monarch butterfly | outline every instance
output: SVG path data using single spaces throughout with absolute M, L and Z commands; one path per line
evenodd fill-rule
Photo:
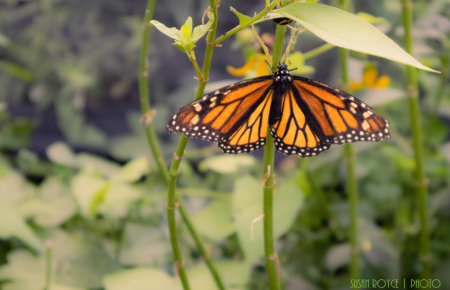
M 274 139 L 277 150 L 286 155 L 297 155 L 301 157 L 308 157 L 317 155 L 326 150 L 333 144 L 340 144 L 361 141 L 378 141 L 390 138 L 388 121 L 373 112 L 372 108 L 349 94 L 325 84 L 303 77 L 291 76 L 286 64 L 279 64 L 275 74 L 246 80 L 221 88 L 206 95 L 181 108 L 167 125 L 168 132 L 182 132 L 187 136 L 217 142 L 224 153 L 235 154 L 254 151 L 264 145 L 267 132 L 267 125 L 270 125 L 270 133 Z

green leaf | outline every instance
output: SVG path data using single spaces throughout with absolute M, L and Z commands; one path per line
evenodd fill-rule
M 9 74 L 26 81 L 29 82 L 33 82 L 34 80 L 34 76 L 32 72 L 16 64 L 10 62 L 4 61 L 0 61 L 0 71 L 3 71 Z
M 355 15 L 357 16 L 371 24 L 373 24 L 384 23 L 388 21 L 385 18 L 381 17 L 376 17 L 368 13 L 364 12 L 359 12 Z
M 245 263 L 252 264 L 264 255 L 263 220 L 259 220 L 253 224 L 253 230 L 254 242 L 251 237 L 251 233 L 252 221 L 261 216 L 263 212 L 263 190 L 261 182 L 250 176 L 246 176 L 236 180 L 235 189 L 233 195 L 233 213 L 240 244 L 245 256 Z M 296 185 L 288 183 L 283 183 L 276 191 L 273 208 L 274 220 L 274 238 L 276 239 L 289 230 L 293 224 L 303 202 L 303 195 Z
M 11 40 L 5 35 L 1 33 L 0 34 L 0 46 L 7 47 L 11 42 Z
M 289 55 L 288 60 L 289 58 L 290 63 L 290 65 L 288 61 L 288 69 L 291 69 L 298 68 L 290 73 L 296 75 L 300 75 L 311 74 L 315 71 L 314 67 L 304 65 L 304 61 L 303 54 L 300 52 L 296 52 L 294 53 Z
M 183 42 L 187 44 L 188 43 L 191 41 L 192 27 L 192 19 L 193 18 L 189 17 L 188 18 L 183 26 L 181 27 L 180 32 L 182 36 L 184 41 Z
M 175 277 L 171 277 L 166 273 L 158 269 L 144 268 L 134 268 L 136 269 L 126 270 L 108 275 L 103 278 L 103 284 L 106 290 L 162 290 L 160 289 L 169 290 L 182 290 L 179 280 L 174 284 Z
M 307 3 L 297 3 L 282 8 L 277 11 L 284 16 L 295 20 L 320 38 L 334 45 L 345 48 L 389 59 L 398 62 L 413 66 L 417 68 L 433 72 L 438 72 L 423 65 L 399 46 L 392 40 L 369 23 L 358 17 L 345 11 L 330 6 Z
M 27 199 L 19 205 L 19 210 L 25 218 L 33 218 L 35 223 L 44 227 L 54 227 L 59 225 L 73 216 L 77 211 L 77 207 L 75 201 L 70 194 L 67 188 L 57 179 L 53 177 L 48 177 L 41 185 L 38 190 L 38 193 L 32 198 Z
M 101 288 L 101 277 L 107 274 L 120 270 L 120 268 L 102 248 L 99 244 L 93 243 L 91 238 L 86 238 L 79 235 L 74 235 L 68 234 L 62 231 L 54 231 L 47 237 L 52 243 L 52 255 L 54 263 L 52 263 L 52 284 L 66 285 L 72 287 L 95 289 Z M 15 282 L 24 282 L 33 283 L 42 289 L 43 282 L 45 278 L 45 255 L 35 256 L 25 250 L 16 250 L 8 253 L 7 257 L 8 263 L 0 268 L 0 280 L 11 280 Z
M 338 269 L 348 264 L 350 260 L 351 247 L 349 243 L 344 243 L 337 245 L 331 246 L 328 250 L 326 254 L 325 261 L 326 266 L 329 272 L 333 273 Z
M 189 17 L 179 31 L 175 28 L 168 28 L 164 25 L 156 21 L 150 21 L 155 27 L 163 33 L 167 35 L 175 40 L 174 45 L 179 49 L 184 52 L 189 53 L 195 47 L 195 43 L 203 36 L 207 33 L 214 20 L 214 15 L 210 10 L 207 14 L 209 18 L 208 24 L 196 26 L 193 32 L 192 29 L 192 19 L 193 18 Z
M 200 25 L 194 28 L 191 39 L 191 41 L 195 43 L 196 42 L 207 33 L 213 23 L 214 19 L 214 15 L 210 10 L 209 12 L 208 10 L 207 15 L 209 19 L 207 23 L 203 25 Z
M 235 230 L 234 219 L 233 221 L 232 213 L 231 200 L 217 200 L 213 201 L 193 216 L 192 220 L 197 230 L 205 236 L 211 239 L 216 241 L 220 241 L 232 234 Z
M 199 169 L 202 171 L 210 170 L 214 171 L 218 173 L 230 173 L 237 172 L 241 166 L 248 167 L 254 165 L 256 161 L 254 157 L 249 155 L 242 155 L 238 156 L 232 155 L 219 155 L 207 159 L 201 163 L 200 162 Z
M 29 246 L 34 249 L 41 252 L 43 251 L 43 247 L 42 242 L 38 239 L 19 214 L 14 205 L 9 199 L 0 192 L 0 239 L 9 239 L 13 237 L 17 238 L 21 240 Z
M 50 145 L 46 150 L 46 154 L 50 161 L 51 161 L 58 164 L 65 165 L 71 167 L 76 167 L 77 165 L 76 155 L 75 154 L 69 146 L 64 142 L 55 142 Z
M 163 263 L 166 256 L 171 252 L 171 248 L 167 238 L 160 228 L 152 227 L 131 222 L 127 222 L 125 228 L 122 242 L 121 240 L 120 259 L 121 265 L 132 266 L 148 266 L 157 265 Z
M 24 289 L 31 290 L 43 290 L 42 286 L 45 282 L 45 259 L 42 257 L 36 257 L 24 250 L 18 250 L 8 253 L 7 257 L 8 263 L 0 267 L 0 280 L 14 280 L 2 285 L 2 290 L 20 290 Z M 51 290 L 83 290 L 87 288 L 74 287 L 53 282 L 51 284 Z
M 134 201 L 142 197 L 143 193 L 138 189 L 134 186 L 129 184 L 118 182 L 109 182 L 107 186 L 103 187 L 101 191 L 98 192 L 91 209 L 91 214 L 95 215 L 97 211 L 107 216 L 115 218 L 123 218 L 126 216 L 129 206 L 130 202 Z M 94 208 L 94 204 L 96 205 Z
M 111 178 L 119 173 L 121 167 L 116 163 L 100 157 L 92 154 L 86 153 L 79 153 L 77 156 L 77 161 L 79 168 L 87 172 L 96 173 L 100 173 L 106 177 Z
M 147 158 L 145 157 L 140 157 L 131 161 L 124 165 L 118 173 L 114 176 L 112 178 L 113 181 L 132 182 L 138 181 L 143 175 L 148 174 L 149 170 L 149 162 Z
M 247 284 L 250 278 L 251 270 L 245 263 L 232 261 L 215 261 L 215 264 L 218 270 L 227 289 L 240 290 L 244 290 L 248 289 Z M 188 270 L 187 274 L 189 278 L 189 283 L 193 289 L 198 290 L 218 290 L 217 286 L 212 277 L 210 272 L 204 263 L 201 265 Z
M 36 188 L 24 178 L 21 174 L 6 167 L 0 167 L 2 171 L 0 175 L 0 193 L 16 204 L 18 204 L 30 196 L 34 195 L 36 191 Z
M 25 289 L 30 290 L 42 290 L 43 281 L 39 284 L 35 282 L 26 282 L 18 281 L 16 282 L 11 282 L 4 284 L 2 284 L 2 290 L 21 290 Z M 72 286 L 63 285 L 56 283 L 52 283 L 51 286 L 51 290 L 86 290 L 86 288 L 70 287 Z M 42 265 L 42 268 L 44 268 L 44 265 Z
M 92 206 L 95 198 L 107 185 L 106 181 L 98 177 L 91 176 L 87 174 L 82 172 L 74 177 L 72 181 L 71 190 L 80 208 L 81 213 L 83 216 L 91 218 L 92 216 Z
M 171 28 L 166 27 L 165 25 L 155 20 L 153 20 L 149 22 L 153 25 L 162 33 L 177 41 L 183 42 L 183 37 L 181 33 L 178 29 L 173 27 Z
M 234 13 L 235 13 L 237 17 L 238 17 L 240 22 L 240 26 L 245 26 L 250 22 L 252 18 L 243 14 L 239 12 L 234 8 L 230 6 L 230 10 Z

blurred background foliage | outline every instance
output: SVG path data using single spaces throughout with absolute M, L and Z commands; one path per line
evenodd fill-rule
M 0 7 L 0 289 L 41 289 L 45 278 L 44 240 L 52 240 L 53 290 L 94 289 L 181 289 L 179 282 L 173 283 L 175 272 L 168 236 L 165 200 L 166 188 L 148 151 L 138 106 L 137 74 L 142 15 L 146 2 L 117 0 L 77 1 L 44 0 L 40 1 L 2 0 Z M 413 190 L 415 185 L 410 121 L 406 100 L 404 66 L 390 61 L 352 52 L 349 68 L 355 95 L 376 108 L 377 112 L 390 121 L 393 140 L 376 143 L 357 143 L 357 173 L 360 195 L 359 227 L 362 279 L 414 278 L 422 271 L 418 253 L 417 235 L 420 229 Z M 333 146 L 329 151 L 308 160 L 276 154 L 277 189 L 274 208 L 277 251 L 280 258 L 282 283 L 284 289 L 345 289 L 349 287 L 348 203 L 343 188 L 345 177 L 342 146 Z M 262 214 L 262 152 L 235 156 L 222 155 L 216 145 L 194 139 L 189 142 L 179 179 L 179 192 L 185 199 L 195 225 L 203 236 L 225 282 L 230 289 L 267 289 L 262 257 L 262 220 L 253 221 Z M 414 29 L 416 57 L 427 66 L 442 71 L 441 75 L 421 72 L 419 76 L 427 175 L 429 180 L 429 204 L 433 277 L 441 280 L 443 289 L 450 288 L 450 254 L 450 145 L 449 140 L 450 106 L 449 66 L 450 62 L 450 0 L 419 0 L 414 2 L 416 15 Z M 197 82 L 192 79 L 195 73 L 188 60 L 163 34 L 152 34 L 149 57 L 151 101 L 157 112 L 153 122 L 167 160 L 172 157 L 179 136 L 167 136 L 164 127 L 173 112 L 192 99 Z M 251 33 L 244 31 L 225 41 L 215 52 L 207 92 L 236 81 L 232 67 L 241 68 L 260 53 Z M 305 75 L 334 86 L 340 87 L 338 52 L 333 48 L 311 59 L 307 52 L 325 43 L 306 31 L 299 37 L 292 60 Z M 354 0 L 354 11 L 369 13 L 360 15 L 397 42 L 402 45 L 401 1 L 368 1 Z M 180 27 L 189 15 L 197 26 L 208 3 L 204 0 L 166 0 L 157 3 L 154 17 L 168 26 Z M 213 280 L 199 256 L 192 239 L 180 219 L 181 245 L 192 289 L 216 289 Z M 219 9 L 218 36 L 237 25 L 237 18 L 225 6 L 232 6 L 248 16 L 263 9 L 265 2 L 228 0 Z M 269 44 L 275 29 L 270 20 L 257 25 Z M 196 47 L 197 58 L 201 61 L 205 45 L 201 40 Z M 250 78 L 256 74 L 256 66 L 249 69 L 240 74 Z M 331 0 L 318 3 L 333 5 Z

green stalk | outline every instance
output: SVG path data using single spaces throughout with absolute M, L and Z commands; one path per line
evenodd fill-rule
M 147 57 L 150 34 L 150 21 L 153 15 L 156 0 L 148 0 L 142 25 L 142 33 L 139 72 L 139 87 L 141 111 L 143 115 L 143 120 L 145 125 L 145 129 L 148 142 L 159 170 L 165 181 L 169 183 L 169 176 L 167 169 L 152 123 L 152 119 L 155 113 L 150 110 L 148 82 L 148 61 Z M 170 240 L 173 252 L 178 275 L 179 275 L 184 290 L 188 290 L 190 289 L 178 242 L 175 215 L 175 211 L 176 207 L 175 202 L 175 195 L 169 196 L 167 205 L 169 230 L 170 234 Z
M 265 256 L 266 271 L 270 290 L 277 290 L 281 289 L 279 279 L 279 261 L 274 249 L 273 218 L 273 200 L 275 183 L 274 180 L 274 156 L 275 150 L 273 137 L 270 134 L 270 129 L 268 125 L 267 131 L 266 142 L 264 149 L 264 191 L 264 234 Z M 276 70 L 278 63 L 277 59 L 281 59 L 283 51 L 283 47 L 286 30 L 286 26 L 282 25 L 277 25 L 275 40 L 273 51 L 274 56 L 272 60 L 273 62 L 273 69 Z
M 349 143 L 344 145 L 346 164 L 347 162 L 347 191 L 350 208 L 350 236 L 351 254 L 350 273 L 351 279 L 359 279 L 360 275 L 359 262 L 358 230 L 358 195 L 357 182 L 355 174 L 355 159 L 356 157 L 353 149 L 353 145 Z M 347 65 L 348 61 L 349 51 L 340 47 L 340 54 L 342 78 L 343 85 L 346 90 L 349 88 L 348 69 Z
M 211 258 L 206 249 L 200 236 L 195 229 L 182 202 L 182 198 L 178 197 L 177 199 L 181 216 L 192 236 L 201 255 L 205 260 L 205 262 L 213 277 L 217 286 L 221 290 L 225 290 L 225 287 L 219 274 Z M 212 56 L 215 45 L 213 44 L 217 27 L 217 20 L 218 16 L 217 12 L 217 8 L 220 1 L 215 2 L 214 0 L 209 0 L 210 6 L 214 15 L 214 20 L 207 38 L 207 45 L 201 77 L 198 78 L 200 82 L 197 88 L 196 94 L 194 99 L 198 99 L 203 95 L 207 80 L 208 80 Z M 168 214 L 172 214 L 170 211 L 170 202 L 175 200 L 175 196 L 176 182 L 179 171 L 179 166 L 181 162 L 188 139 L 185 135 L 182 135 L 173 158 L 169 171 L 168 196 Z
M 274 1 L 265 7 L 265 9 L 260 12 L 246 22 L 240 24 L 231 30 L 227 32 L 218 38 L 216 39 L 215 43 L 217 44 L 221 42 L 227 38 L 233 35 L 241 30 L 246 27 L 250 26 L 254 23 L 259 20 L 273 9 L 280 0 L 274 0 Z
M 351 279 L 359 279 L 360 277 L 359 260 L 360 258 L 358 242 L 358 193 L 357 182 L 355 174 L 355 161 L 356 157 L 353 148 L 353 144 L 345 144 L 345 156 L 347 164 L 347 188 L 350 210 L 350 240 L 351 250 L 350 273 Z M 349 51 L 346 49 L 340 48 L 340 57 L 342 81 L 344 89 L 348 91 L 349 87 L 348 65 Z M 341 0 L 340 3 L 341 9 L 348 11 L 351 5 L 351 0 Z
M 223 283 L 200 237 L 195 229 L 185 208 L 181 198 L 175 196 L 175 187 L 180 159 L 173 163 L 170 171 L 168 171 L 154 130 L 151 121 L 154 115 L 150 109 L 148 82 L 148 72 L 147 57 L 150 33 L 150 27 L 149 22 L 152 18 L 153 13 L 156 0 L 149 0 L 147 4 L 143 25 L 139 72 L 139 81 L 140 103 L 146 129 L 146 134 L 148 143 L 158 167 L 159 171 L 168 187 L 168 204 L 167 202 L 170 238 L 178 273 L 184 289 L 190 289 L 188 284 L 187 277 L 179 248 L 176 229 L 175 216 L 175 209 L 177 205 L 182 218 L 195 242 L 200 254 L 204 259 L 219 289 L 224 290 Z M 203 72 L 203 78 L 199 77 L 200 81 L 208 77 L 212 54 L 212 51 L 208 53 L 208 50 L 212 50 L 213 46 L 208 45 L 205 63 L 208 66 L 207 73 Z M 183 135 L 181 139 L 176 152 L 177 156 L 182 156 L 188 139 Z M 213 10 L 215 18 L 212 27 L 213 30 L 208 37 L 208 41 L 212 42 L 214 40 L 217 23 L 217 11 Z M 197 88 L 196 98 L 200 97 L 203 93 L 206 82 L 201 82 Z M 214 10 L 217 4 L 213 1 L 210 1 L 210 5 Z M 194 67 L 198 74 L 198 67 L 193 60 Z M 172 171 L 172 175 L 168 174 Z
M 419 259 L 423 265 L 423 270 L 419 276 L 423 279 L 431 279 L 430 261 L 431 257 L 430 246 L 430 241 L 428 223 L 427 200 L 428 189 L 424 169 L 424 154 L 421 127 L 421 116 L 418 97 L 417 70 L 411 66 L 407 66 L 407 75 L 408 89 L 407 89 L 409 100 L 412 125 L 413 144 L 415 152 L 415 160 L 416 166 L 415 171 L 416 193 L 418 204 L 419 213 L 421 225 Z M 413 55 L 413 46 L 412 29 L 413 25 L 412 14 L 412 4 L 411 0 L 402 0 L 403 6 L 403 23 L 405 30 L 405 49 L 409 54 Z
M 335 47 L 334 45 L 327 43 L 319 47 L 305 53 L 303 55 L 304 60 L 306 60 L 317 56 Z
M 167 183 L 168 179 L 167 168 L 153 127 L 151 123 L 155 113 L 151 111 L 149 99 L 148 78 L 148 60 L 147 58 L 151 26 L 149 22 L 152 18 L 156 1 L 157 0 L 148 0 L 142 25 L 142 30 L 141 45 L 139 69 L 139 91 L 141 111 L 144 117 L 143 119 L 145 126 L 146 134 L 148 143 L 158 167 L 159 171 Z
M 45 242 L 46 256 L 46 268 L 45 285 L 43 288 L 43 290 L 50 290 L 51 281 L 51 277 L 52 267 L 51 268 L 52 260 L 52 243 L 51 241 L 47 241 Z

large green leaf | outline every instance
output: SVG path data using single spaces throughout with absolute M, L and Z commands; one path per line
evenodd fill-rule
M 142 191 L 138 187 L 126 183 L 118 182 L 110 182 L 105 191 L 98 195 L 98 200 L 94 200 L 94 202 L 97 202 L 98 212 L 110 217 L 117 218 L 124 218 L 128 211 L 130 202 L 139 199 L 142 195 Z
M 235 227 L 232 215 L 232 209 L 230 200 L 217 200 L 213 201 L 200 211 L 193 216 L 192 220 L 197 230 L 205 236 L 209 238 L 214 240 L 219 241 L 225 238 L 230 235 L 235 231 Z
M 53 227 L 59 225 L 73 216 L 77 211 L 77 207 L 74 199 L 70 194 L 69 189 L 65 186 L 57 179 L 53 177 L 49 177 L 40 186 L 37 193 L 31 198 L 29 198 L 20 203 L 18 207 L 23 217 L 27 218 L 33 218 L 35 223 L 44 227 Z
M 215 264 L 220 275 L 227 289 L 239 290 L 243 290 L 247 289 L 246 286 L 250 277 L 250 267 L 244 263 L 240 262 L 230 261 L 216 261 Z M 201 264 L 201 265 L 188 270 L 189 284 L 190 282 L 191 289 L 200 290 L 218 290 L 217 286 L 211 275 L 211 273 L 208 269 L 205 264 Z
M 63 142 L 56 142 L 47 147 L 46 152 L 48 158 L 54 163 L 65 165 L 71 167 L 76 167 L 77 163 L 76 156 L 72 149 L 69 147 L 67 143 Z
M 36 257 L 24 250 L 18 250 L 9 253 L 7 257 L 9 263 L 4 265 L 0 268 L 0 280 L 8 280 L 7 284 L 2 284 L 2 290 L 21 290 L 25 289 L 30 290 L 42 290 L 45 282 L 45 259 Z M 51 290 L 82 290 L 86 288 L 81 288 L 64 285 L 51 281 Z
M 147 158 L 145 157 L 138 157 L 124 165 L 116 175 L 111 178 L 115 181 L 131 182 L 134 182 L 140 179 L 141 177 L 149 172 L 149 162 Z
M 85 289 L 83 288 L 96 289 L 101 288 L 101 278 L 106 275 L 121 269 L 104 250 L 97 244 L 93 243 L 90 239 L 77 235 L 68 234 L 62 231 L 55 231 L 48 237 L 52 242 L 52 255 L 54 263 L 52 263 L 52 284 L 65 285 L 68 287 L 58 286 L 53 289 Z M 34 284 L 34 287 L 21 289 L 41 289 L 45 278 L 45 255 L 35 256 L 25 250 L 16 250 L 8 253 L 7 258 L 8 263 L 0 267 L 0 280 L 8 280 L 15 284 L 8 289 L 20 289 L 19 286 L 23 284 Z
M 308 3 L 296 3 L 282 8 L 277 11 L 284 16 L 295 20 L 317 36 L 327 42 L 337 46 L 381 57 L 416 67 L 427 71 L 438 72 L 423 65 L 388 37 L 366 21 L 352 14 L 334 7 L 330 6 Z
M 38 251 L 43 251 L 43 246 L 41 242 L 34 234 L 28 226 L 24 221 L 16 209 L 15 205 L 5 196 L 0 191 L 0 239 L 9 239 L 13 237 L 17 238 L 21 240 L 28 245 Z
M 120 260 L 121 264 L 129 266 L 131 265 L 138 266 L 151 266 L 160 265 L 164 260 L 165 256 L 171 252 L 171 248 L 167 238 L 161 229 L 156 227 L 150 227 L 147 225 L 128 222 L 125 227 L 123 238 L 120 251 Z
M 251 234 L 252 221 L 261 216 L 263 212 L 263 190 L 261 182 L 250 176 L 245 176 L 236 181 L 233 197 L 233 212 L 235 220 L 235 224 L 241 246 L 244 252 L 246 263 L 252 264 L 264 255 L 263 230 L 263 220 L 256 221 L 253 225 L 253 241 Z M 274 216 L 274 237 L 277 238 L 289 230 L 293 223 L 299 211 L 303 201 L 303 194 L 296 186 L 290 183 L 282 183 L 276 191 L 273 208 Z
M 200 163 L 199 168 L 201 171 L 205 171 L 208 169 L 214 171 L 218 173 L 233 173 L 238 171 L 240 167 L 248 167 L 253 165 L 256 163 L 256 159 L 250 155 L 234 156 L 236 155 L 219 155 L 211 157 Z
M 166 273 L 158 269 L 144 268 L 134 268 L 136 269 L 127 270 L 108 275 L 103 278 L 103 285 L 106 290 L 162 290 L 160 289 L 169 290 L 181 290 L 182 288 L 180 282 L 174 283 L 175 277 L 171 277 Z
M 94 176 L 81 172 L 73 178 L 71 186 L 71 191 L 77 202 L 80 209 L 82 215 L 86 217 L 90 218 L 96 213 L 93 212 L 94 204 L 93 206 L 95 197 L 106 190 L 108 186 L 108 182 L 99 177 Z

